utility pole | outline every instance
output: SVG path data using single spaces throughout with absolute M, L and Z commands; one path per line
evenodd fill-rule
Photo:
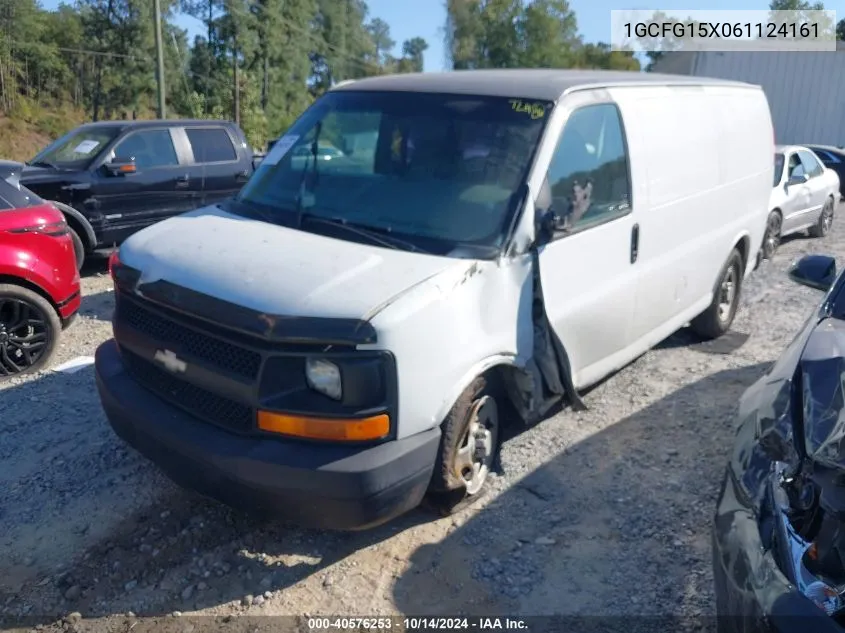
M 240 82 L 238 56 L 238 43 L 237 32 L 236 30 L 233 40 L 233 72 L 234 84 L 233 88 L 234 92 L 234 121 L 239 127 L 240 123 Z
M 161 7 L 160 0 L 154 0 L 155 39 L 157 59 L 157 65 L 158 105 L 158 116 L 161 120 L 166 118 L 165 88 L 164 69 L 164 63 L 161 22 Z

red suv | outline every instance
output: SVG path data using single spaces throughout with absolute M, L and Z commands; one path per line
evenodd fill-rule
M 43 200 L 19 183 L 21 164 L 0 161 L 0 380 L 38 370 L 48 363 L 56 347 L 61 331 L 69 325 L 81 305 L 80 281 L 71 237 L 62 213 L 50 203 Z

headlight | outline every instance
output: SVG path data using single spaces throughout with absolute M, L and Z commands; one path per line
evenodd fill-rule
M 341 400 L 343 395 L 340 371 L 337 365 L 329 361 L 321 359 L 309 358 L 306 361 L 305 371 L 307 384 L 310 388 L 335 400 Z

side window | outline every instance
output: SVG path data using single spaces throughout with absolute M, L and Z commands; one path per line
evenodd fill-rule
M 237 152 L 228 133 L 223 128 L 186 128 L 186 133 L 192 147 L 195 161 L 199 163 L 225 162 L 237 160 Z
M 802 163 L 797 154 L 794 153 L 790 155 L 789 162 L 788 178 L 802 177 L 807 173 Z
M 824 169 L 820 162 L 811 152 L 802 150 L 798 152 L 807 174 L 812 178 L 820 175 L 823 173 Z
M 133 132 L 117 145 L 112 153 L 112 158 L 120 158 L 133 157 L 138 169 L 146 169 L 158 167 L 179 166 L 178 157 L 168 129 L 159 129 L 157 130 L 145 130 Z
M 619 111 L 614 104 L 601 104 L 582 107 L 571 114 L 561 135 L 547 175 L 552 197 L 552 207 L 563 222 L 563 230 L 573 231 L 592 227 L 625 215 L 630 212 L 630 196 L 629 167 L 623 128 Z

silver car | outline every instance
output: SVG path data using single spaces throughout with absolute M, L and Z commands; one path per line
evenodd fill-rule
M 770 197 L 770 213 L 762 250 L 763 257 L 767 259 L 773 255 L 783 237 L 806 229 L 812 237 L 823 237 L 828 233 L 832 224 L 836 203 L 839 198 L 839 176 L 832 170 L 827 168 L 811 150 L 802 146 L 776 146 L 773 188 Z

